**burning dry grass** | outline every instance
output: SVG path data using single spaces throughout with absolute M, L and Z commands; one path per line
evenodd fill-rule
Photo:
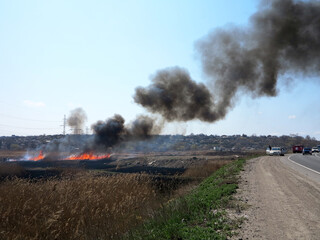
M 37 181 L 18 179 L 8 180 L 0 183 L 0 239 L 96 239 L 115 239 L 132 227 L 143 221 L 147 216 L 151 214 L 151 209 L 156 207 L 157 203 L 155 193 L 151 186 L 149 178 L 144 175 L 126 174 L 106 177 L 94 177 L 87 175 L 74 179 L 53 179 Z

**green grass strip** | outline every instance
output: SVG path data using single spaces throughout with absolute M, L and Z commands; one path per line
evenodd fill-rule
M 191 239 L 195 240 L 212 239 L 226 239 L 231 236 L 231 231 L 236 228 L 235 222 L 228 218 L 226 213 L 223 209 L 227 207 L 232 195 L 236 192 L 237 186 L 237 176 L 245 163 L 245 159 L 239 159 L 221 168 L 207 178 L 194 190 L 189 194 L 166 204 L 153 219 L 145 223 L 142 228 L 137 229 L 129 233 L 126 237 L 127 239 L 144 240 L 153 239 L 174 240 Z

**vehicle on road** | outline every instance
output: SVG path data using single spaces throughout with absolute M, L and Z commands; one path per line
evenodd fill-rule
M 271 150 L 271 146 L 269 145 L 266 150 L 266 154 L 269 155 Z
M 310 147 L 307 147 L 303 148 L 303 150 L 302 154 L 304 155 L 308 155 L 306 154 L 312 155 L 312 149 Z
M 266 150 L 266 154 L 269 155 L 270 153 L 270 149 L 268 147 Z
M 292 147 L 293 154 L 294 153 L 302 153 L 303 151 L 304 146 L 302 145 L 296 145 Z
M 272 156 L 278 155 L 279 156 L 284 156 L 285 152 L 285 149 L 280 147 L 272 147 L 270 151 L 269 150 L 269 155 Z
M 318 153 L 319 151 L 318 147 L 313 147 L 312 149 L 312 153 Z

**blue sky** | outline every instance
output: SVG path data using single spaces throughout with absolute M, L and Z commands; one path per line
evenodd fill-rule
M 207 82 L 201 71 L 200 62 L 195 53 L 195 42 L 216 28 L 232 24 L 246 27 L 250 17 L 257 9 L 259 2 L 254 0 L 178 1 L 164 0 L 124 1 L 15 1 L 4 0 L 0 2 L 0 79 L 1 83 L 0 94 L 0 136 L 51 134 L 62 133 L 62 121 L 64 114 L 68 115 L 75 107 L 82 107 L 88 115 L 87 127 L 99 120 L 105 120 L 116 113 L 121 114 L 129 123 L 136 115 L 148 113 L 134 102 L 132 97 L 136 87 L 150 85 L 150 76 L 160 69 L 173 66 L 178 66 L 188 69 L 192 78 L 198 82 Z M 225 119 L 211 124 L 198 121 L 168 124 L 164 130 L 166 134 L 241 134 L 274 135 L 291 134 L 308 135 L 320 139 L 319 85 L 300 76 L 287 76 L 294 79 L 293 83 L 285 85 L 285 79 L 281 79 L 278 85 L 279 93 L 277 97 L 269 98 L 265 97 L 253 99 L 244 95 L 239 95 L 235 102 L 234 107 L 227 115 Z

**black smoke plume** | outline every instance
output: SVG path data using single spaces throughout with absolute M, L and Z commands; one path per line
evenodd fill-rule
M 148 116 L 142 115 L 140 115 L 133 121 L 127 126 L 127 132 L 126 132 L 128 140 L 143 140 L 151 138 L 152 136 L 160 133 L 163 127 L 163 125 L 152 118 Z
M 68 135 L 60 139 L 57 139 L 40 148 L 46 153 L 46 160 L 51 160 L 62 159 L 72 154 L 76 153 L 101 152 L 112 151 L 114 147 L 118 147 L 119 144 L 125 142 L 150 139 L 155 135 L 160 133 L 163 127 L 161 123 L 150 117 L 142 115 L 137 117 L 135 120 L 128 124 L 126 124 L 124 119 L 120 114 L 115 114 L 114 116 L 104 121 L 99 121 L 91 126 L 94 133 L 92 136 L 88 135 Z
M 212 110 L 213 102 L 212 96 L 204 84 L 198 84 L 193 81 L 186 70 L 178 67 L 174 67 L 159 71 L 152 79 L 152 84 L 147 88 L 137 88 L 134 100 L 145 107 L 150 111 L 154 113 L 159 113 L 170 121 L 176 120 L 185 121 L 191 120 L 197 118 L 201 120 L 211 122 L 216 118 L 215 114 Z
M 106 148 L 111 147 L 125 141 L 144 140 L 150 137 L 155 134 L 159 134 L 162 128 L 162 125 L 156 123 L 155 120 L 147 116 L 138 116 L 130 125 L 125 125 L 125 119 L 120 115 L 116 114 L 111 118 L 110 118 L 105 121 L 99 121 L 95 124 L 92 127 L 94 134 L 94 144 L 90 146 L 93 148 L 102 147 Z
M 279 78 L 285 74 L 297 74 L 304 77 L 319 76 L 320 70 L 320 1 L 269 0 L 261 2 L 259 10 L 250 19 L 249 27 L 230 27 L 215 30 L 196 43 L 196 49 L 201 61 L 203 70 L 209 81 L 208 87 L 194 82 L 190 77 L 186 70 L 176 67 L 158 71 L 151 79 L 152 83 L 148 88 L 137 88 L 134 97 L 134 101 L 152 112 L 161 114 L 166 120 L 171 121 L 175 120 L 184 121 L 195 119 L 211 122 L 224 118 L 233 104 L 234 97 L 239 93 L 245 92 L 253 97 L 266 96 L 276 96 L 278 92 L 277 85 Z
M 125 121 L 123 117 L 117 114 L 113 116 L 115 117 L 110 118 L 105 121 L 98 121 L 96 124 L 92 125 L 92 129 L 95 135 L 95 145 L 103 145 L 106 147 L 112 146 L 123 140 L 123 136 L 125 133 L 125 128 L 124 123 Z
M 80 134 L 82 133 L 84 124 L 87 120 L 87 116 L 85 112 L 82 108 L 76 108 L 70 112 L 70 115 L 67 120 L 68 125 L 72 128 L 74 134 Z

